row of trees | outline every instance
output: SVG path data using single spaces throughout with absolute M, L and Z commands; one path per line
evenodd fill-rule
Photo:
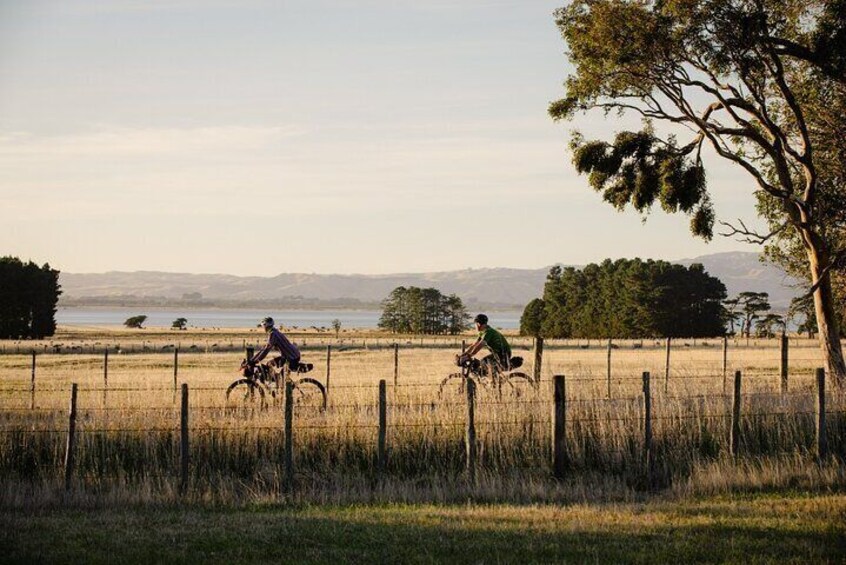
M 25 263 L 14 257 L 7 256 L 0 258 L 0 339 L 41 339 L 54 334 L 56 329 L 55 316 L 58 299 L 61 292 L 58 280 L 59 271 L 51 268 L 47 263 L 40 267 L 31 261 Z
M 382 303 L 382 313 L 379 323 L 379 328 L 395 333 L 436 334 L 457 334 L 468 328 L 470 316 L 460 298 L 454 294 L 446 296 L 434 288 L 422 289 L 414 286 L 408 287 L 401 286 L 394 289 Z
M 662 261 L 623 260 L 607 260 L 600 264 L 591 264 L 582 269 L 553 267 L 548 275 L 542 299 L 537 299 L 528 304 L 521 318 L 521 333 L 556 338 L 641 338 L 661 336 L 692 337 L 722 335 L 724 331 L 722 302 L 726 297 L 726 289 L 722 282 L 706 273 L 700 263 L 686 267 Z
M 750 338 L 754 328 L 756 337 L 772 337 L 779 333 L 786 332 L 788 320 L 796 316 L 798 312 L 788 311 L 787 317 L 771 312 L 771 306 L 769 302 L 769 294 L 765 292 L 757 292 L 748 291 L 739 293 L 736 297 L 723 301 L 724 315 L 729 335 L 738 335 Z M 800 326 L 800 331 L 805 331 L 805 324 Z
M 667 270 L 664 262 L 616 261 L 607 260 L 600 265 L 589 265 L 583 270 L 553 268 L 548 277 L 543 299 L 532 300 L 525 308 L 521 320 L 521 335 L 556 337 L 702 337 L 726 334 L 744 337 L 772 337 L 786 331 L 788 324 L 795 321 L 797 330 L 812 337 L 816 330 L 815 308 L 812 296 L 806 295 L 795 298 L 784 315 L 772 312 L 768 292 L 746 291 L 719 303 L 719 297 L 725 293 L 718 280 L 703 273 L 698 265 Z M 707 321 L 687 319 L 705 313 Z

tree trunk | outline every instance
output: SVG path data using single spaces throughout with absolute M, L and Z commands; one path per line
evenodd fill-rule
M 823 352 L 826 371 L 832 376 L 837 386 L 842 388 L 846 382 L 846 365 L 844 361 L 840 338 L 838 323 L 834 308 L 834 300 L 831 283 L 830 272 L 825 272 L 821 279 L 820 274 L 828 263 L 827 253 L 816 246 L 810 244 L 807 249 L 810 266 L 812 284 L 820 283 L 813 295 L 820 343 Z

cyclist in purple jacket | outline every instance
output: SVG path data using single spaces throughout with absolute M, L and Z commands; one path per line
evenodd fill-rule
M 275 349 L 280 352 L 281 356 L 271 361 L 269 364 L 280 369 L 287 363 L 291 372 L 297 372 L 300 362 L 300 353 L 297 347 L 280 331 L 274 327 L 274 320 L 270 317 L 266 317 L 261 322 L 261 326 L 268 334 L 268 343 L 247 362 L 251 365 L 255 365 L 265 358 L 270 351 Z

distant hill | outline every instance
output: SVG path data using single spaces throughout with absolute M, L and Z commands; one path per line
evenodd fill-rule
M 802 291 L 796 287 L 800 282 L 789 276 L 782 270 L 769 264 L 759 261 L 759 254 L 751 252 L 726 252 L 679 260 L 673 262 L 687 266 L 693 263 L 700 263 L 704 265 L 707 272 L 723 281 L 730 297 L 744 291 L 769 292 L 771 305 L 777 309 L 786 309 L 793 297 L 800 295 Z
M 146 271 L 85 274 L 61 273 L 60 280 L 63 289 L 62 304 L 70 305 L 119 304 L 146 304 L 155 305 L 184 304 L 238 306 L 285 305 L 293 307 L 365 307 L 377 305 L 396 286 L 436 287 L 445 294 L 455 293 L 470 305 L 482 305 L 486 307 L 520 308 L 533 298 L 541 296 L 549 267 L 539 269 L 490 268 L 440 272 L 379 275 L 348 275 L 282 274 L 272 277 L 243 277 L 219 274 L 195 274 Z M 777 268 L 759 262 L 757 253 L 732 252 L 713 254 L 673 262 L 681 264 L 702 263 L 707 271 L 724 282 L 730 295 L 749 290 L 769 292 L 774 307 L 783 309 L 797 292 L 789 286 L 793 281 Z

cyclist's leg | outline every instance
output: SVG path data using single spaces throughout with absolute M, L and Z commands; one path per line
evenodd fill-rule
M 496 358 L 493 354 L 490 354 L 482 358 L 480 363 L 481 367 L 481 374 L 486 377 L 492 377 L 498 374 L 498 362 Z
M 291 373 L 297 373 L 300 363 L 300 358 L 287 359 L 288 366 Z M 280 358 L 284 364 L 285 360 L 284 358 Z

